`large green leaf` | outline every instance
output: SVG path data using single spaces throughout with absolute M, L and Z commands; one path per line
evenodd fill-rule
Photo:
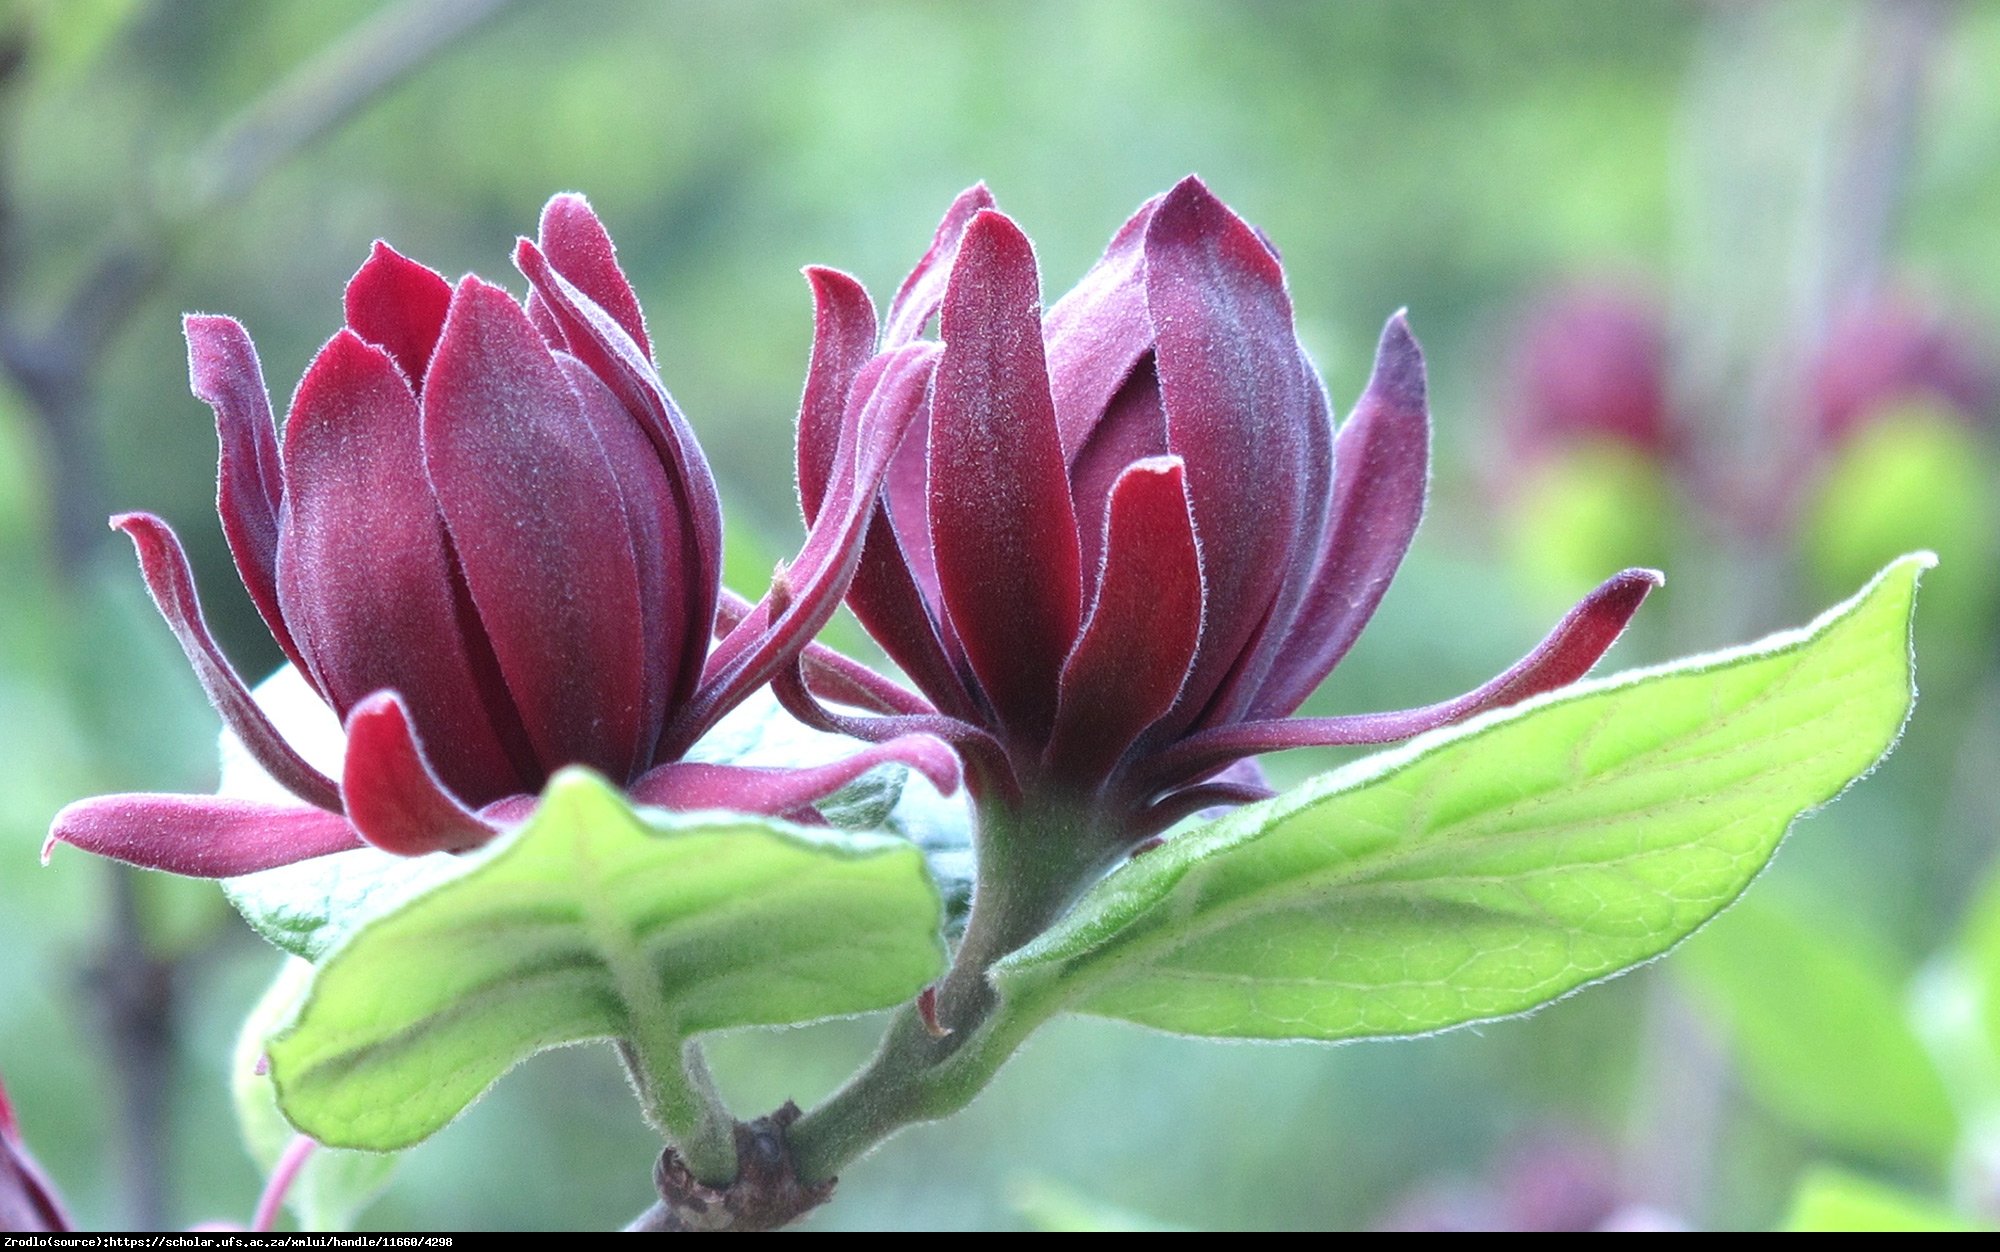
M 445 1125 L 514 1063 L 543 1048 L 592 1039 L 638 1039 L 656 1058 L 674 1062 L 679 1044 L 701 1032 L 744 1026 L 788 1024 L 863 1012 L 907 1001 L 941 970 L 940 903 L 918 850 L 903 840 L 815 831 L 757 818 L 636 813 L 608 783 L 581 771 L 566 771 L 553 782 L 536 814 L 520 832 L 465 860 L 460 875 L 368 923 L 323 961 L 294 1023 L 269 1042 L 271 1073 L 289 1120 L 325 1144 L 385 1150 L 413 1144 Z
M 1919 1157 L 1938 1166 L 1949 1160 L 1958 1140 L 1958 1123 L 1944 1079 L 1910 1023 L 1903 978 L 1887 958 L 1870 950 L 1851 929 L 1808 925 L 1758 898 L 1732 910 L 1687 947 L 1676 965 L 1730 1032 L 1746 1084 L 1759 1099 L 1792 1122 L 1843 1149 L 1872 1156 Z
M 1331 1040 L 1414 1034 L 1522 1012 L 1663 953 L 1734 899 L 1767 862 L 1795 817 L 1833 798 L 1893 745 L 1913 698 L 1908 636 L 1918 574 L 1931 563 L 1928 555 L 1904 558 L 1811 626 L 1744 647 L 1567 688 L 1332 772 L 1175 839 L 1110 874 L 1051 931 L 995 968 L 1007 996 L 1197 1035 Z

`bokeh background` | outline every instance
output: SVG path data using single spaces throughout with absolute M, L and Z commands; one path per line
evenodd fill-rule
M 1941 1211 L 2000 1213 L 1994 1059 L 1965 1034 L 1965 971 L 2000 966 L 1982 890 L 2000 821 L 2000 690 L 1993 325 L 2000 289 L 2000 5 L 1632 0 L 1362 2 L 735 0 L 32 0 L 0 6 L 0 980 L 0 1066 L 30 1140 L 87 1227 L 246 1217 L 260 1182 L 229 1111 L 234 1032 L 279 963 L 207 886 L 121 874 L 77 854 L 35 859 L 52 813 L 95 791 L 212 787 L 216 725 L 104 515 L 141 507 L 171 518 L 190 548 L 217 632 L 246 674 L 280 662 L 234 579 L 213 513 L 213 426 L 186 390 L 180 312 L 230 312 L 249 323 L 280 401 L 339 317 L 339 289 L 378 235 L 438 268 L 519 284 L 505 256 L 553 190 L 589 193 L 646 305 L 665 373 L 723 479 L 740 591 L 797 541 L 789 440 L 811 324 L 801 265 L 829 263 L 891 290 L 958 189 L 983 178 L 1036 240 L 1049 294 L 1068 285 L 1139 202 L 1194 170 L 1282 247 L 1304 335 L 1343 410 L 1360 388 L 1382 320 L 1405 305 L 1430 357 L 1439 458 L 1428 521 L 1379 618 L 1315 707 L 1402 707 L 1457 693 L 1521 653 L 1569 598 L 1623 565 L 1659 564 L 1671 579 L 1608 663 L 1622 667 L 1745 640 L 1808 619 L 1903 549 L 1938 549 L 1918 629 L 1923 701 L 1900 752 L 1838 806 L 1802 822 L 1747 902 L 1668 960 L 1523 1019 L 1416 1041 L 1333 1047 L 1220 1046 L 1080 1019 L 1051 1027 L 957 1120 L 908 1132 L 850 1171 L 818 1228 L 1777 1225 L 1801 1187 L 1893 1187 Z M 404 1163 L 364 1224 L 381 1228 L 610 1228 L 645 1207 L 654 1148 L 606 1048 L 543 1055 Z M 715 1065 L 744 1112 L 821 1095 L 868 1050 L 871 1021 L 720 1040 Z M 1323 769 L 1331 754 L 1300 754 L 1278 771 Z

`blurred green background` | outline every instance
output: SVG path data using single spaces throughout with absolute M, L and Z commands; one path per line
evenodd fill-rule
M 1838 310 L 1883 290 L 1924 292 L 1979 354 L 2000 290 L 2000 6 L 1913 3 L 1427 2 L 903 2 L 202 0 L 45 0 L 0 6 L 0 338 L 12 363 L 0 410 L 0 1060 L 28 1137 L 87 1227 L 127 1223 L 146 1158 L 120 1148 L 131 1066 L 101 1008 L 121 987 L 171 1026 L 159 1145 L 165 1220 L 245 1219 L 260 1183 L 228 1111 L 233 1032 L 280 962 L 207 888 L 151 878 L 131 888 L 80 854 L 35 864 L 52 813 L 96 791 L 212 787 L 215 723 L 103 515 L 143 507 L 173 520 L 190 550 L 216 632 L 246 674 L 280 660 L 236 584 L 213 513 L 213 425 L 186 390 L 180 312 L 230 312 L 250 325 L 279 402 L 340 315 L 339 290 L 377 235 L 451 275 L 471 269 L 521 289 L 505 257 L 554 190 L 589 194 L 645 304 L 664 372 L 723 479 L 741 591 L 797 538 L 789 437 L 811 328 L 803 264 L 833 264 L 891 291 L 956 190 L 982 178 L 1036 240 L 1049 295 L 1066 288 L 1138 203 L 1193 170 L 1282 247 L 1304 336 L 1343 411 L 1360 388 L 1381 321 L 1405 305 L 1430 359 L 1439 458 L 1428 523 L 1375 624 L 1315 707 L 1402 707 L 1457 693 L 1520 654 L 1570 598 L 1623 565 L 1660 564 L 1671 579 L 1610 663 L 1643 664 L 1803 622 L 1905 548 L 1939 549 L 1918 631 L 1923 702 L 1899 754 L 1838 806 L 1803 823 L 1745 906 L 1661 964 L 1518 1020 L 1418 1041 L 1333 1048 L 1223 1046 L 1078 1019 L 1048 1029 L 964 1116 L 906 1133 L 851 1171 L 817 1228 L 1676 1223 L 1768 1227 L 1784 1219 L 1800 1179 L 1863 1175 L 1965 1213 L 2000 1202 L 1992 1064 L 1950 1023 L 1954 971 L 2000 955 L 1960 941 L 1994 847 L 2000 728 L 1993 414 L 1910 387 L 1879 397 L 1887 418 L 1838 443 L 1813 433 L 1811 370 Z M 404 1164 L 365 1224 L 382 1228 L 609 1228 L 645 1206 L 655 1148 L 606 1048 L 543 1055 Z M 1531 308 L 1579 278 L 1640 291 L 1657 306 L 1676 448 L 1572 437 L 1524 442 L 1523 353 L 1584 349 L 1522 346 Z M 744 1112 L 824 1094 L 868 1049 L 873 1022 L 723 1039 L 715 1065 Z M 453 22 L 467 27 L 295 146 L 285 126 Z M 54 408 L 33 393 L 44 367 L 71 388 Z M 341 59 L 366 23 L 405 23 Z M 1292 776 L 1332 759 L 1309 754 L 1274 764 Z M 284 156 L 250 178 L 245 151 Z

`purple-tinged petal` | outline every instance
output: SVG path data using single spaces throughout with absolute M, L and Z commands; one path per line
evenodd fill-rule
M 1082 568 L 1092 588 L 1103 561 L 1102 544 L 1111 489 L 1128 467 L 1141 460 L 1167 454 L 1167 435 L 1156 370 L 1150 358 L 1142 359 L 1109 402 L 1102 417 L 1070 461 L 1070 482 L 1081 547 Z
M 652 356 L 640 303 L 616 259 L 616 249 L 602 223 L 581 194 L 565 193 L 552 197 L 542 211 L 538 231 L 538 245 L 558 272 L 617 322 L 644 355 Z
M 878 713 L 925 714 L 937 711 L 924 698 L 865 665 L 817 642 L 808 644 L 801 656 L 805 673 L 813 689 L 823 697 Z M 718 611 L 718 633 L 725 633 L 746 618 L 755 607 L 750 601 L 725 589 Z
M 642 723 L 648 665 L 632 536 L 612 468 L 560 367 L 511 295 L 469 276 L 460 283 L 424 390 L 422 426 L 425 467 L 478 615 L 544 774 L 572 764 L 586 764 L 615 777 L 633 777 L 634 763 L 651 749 L 655 728 Z
M 1252 230 L 1192 177 L 1176 186 L 1156 210 L 1146 231 L 1146 284 L 1170 451 L 1184 459 L 1207 585 L 1207 618 L 1200 652 L 1179 717 L 1197 717 L 1228 680 L 1262 627 L 1284 608 L 1278 602 L 1298 559 L 1298 548 L 1322 513 L 1308 506 L 1309 492 L 1326 490 L 1324 476 L 1315 484 L 1309 470 L 1315 440 L 1332 438 L 1312 403 L 1310 379 L 1293 330 L 1291 309 L 1278 263 Z
M 799 665 L 795 663 L 780 671 L 772 681 L 772 690 L 784 708 L 809 728 L 875 743 L 887 743 L 908 735 L 926 736 L 948 743 L 965 764 L 971 789 L 979 802 L 1018 803 L 1023 792 L 1004 745 L 979 726 L 940 713 L 875 717 L 849 715 L 827 708 L 807 687 Z
M 1177 458 L 1155 458 L 1130 465 L 1112 490 L 1104 544 L 1105 559 L 1094 605 L 1062 673 L 1059 708 L 1043 766 L 1056 775 L 1094 782 L 1103 779 L 1138 736 L 1174 705 L 1195 655 L 1202 622 L 1203 593 L 1201 564 L 1185 494 L 1185 469 Z
M 960 193 L 949 207 L 936 232 L 932 244 L 898 290 L 890 306 L 884 325 L 882 349 L 893 349 L 917 339 L 943 300 L 963 234 L 978 213 L 992 208 L 995 200 L 982 182 Z
M 876 315 L 863 285 L 844 273 L 821 267 L 809 267 L 805 272 L 812 287 L 815 305 L 814 338 L 798 422 L 797 473 L 802 512 L 808 527 L 817 519 L 833 470 L 851 390 L 859 373 L 875 353 Z
M 0 1231 L 24 1233 L 60 1233 L 72 1230 L 73 1226 L 50 1180 L 26 1148 L 4 1085 L 0 1085 Z
M 1345 716 L 1248 722 L 1203 731 L 1178 743 L 1148 762 L 1147 778 L 1157 789 L 1200 777 L 1240 757 L 1300 747 L 1369 745 L 1398 741 L 1566 686 L 1585 675 L 1616 640 L 1646 597 L 1665 577 L 1655 570 L 1630 569 L 1607 580 L 1571 609 L 1542 642 L 1513 666 L 1481 687 L 1451 700 L 1410 710 Z
M 950 795 L 961 784 L 958 760 L 947 746 L 928 735 L 910 734 L 869 747 L 849 757 L 819 766 L 791 769 L 676 762 L 660 766 L 638 781 L 630 793 L 638 801 L 684 812 L 713 809 L 777 816 L 791 814 L 823 800 L 874 768 L 886 764 L 904 764 L 925 776 L 939 791 Z
M 1207 810 L 1234 806 L 1269 798 L 1276 793 L 1269 785 L 1218 779 L 1183 788 L 1158 799 L 1139 812 L 1127 833 L 1129 838 L 1142 839 L 1165 830 L 1185 818 Z
M 1297 708 L 1345 655 L 1375 611 L 1414 537 L 1424 509 L 1429 467 L 1429 425 L 1422 353 L 1400 311 L 1384 328 L 1371 379 L 1354 412 L 1335 438 L 1333 499 L 1324 539 L 1301 608 L 1249 713 L 1256 718 L 1282 717 Z
M 276 570 L 284 491 L 276 425 L 255 349 L 244 327 L 229 317 L 191 315 L 183 320 L 188 345 L 191 391 L 214 411 L 220 448 L 217 503 L 224 533 L 246 591 L 284 654 L 311 682 L 311 674 L 284 620 L 278 599 Z
M 385 242 L 377 240 L 368 259 L 348 283 L 344 296 L 345 324 L 366 341 L 386 351 L 402 371 L 413 389 L 420 389 L 440 335 L 451 298 L 451 285 L 442 275 L 398 253 Z
M 366 698 L 351 711 L 346 721 L 347 744 L 342 783 L 348 819 L 367 843 L 395 855 L 416 856 L 442 851 L 461 851 L 484 844 L 497 830 L 473 814 L 445 787 L 429 764 L 410 721 L 408 710 L 396 693 L 384 691 Z
M 1117 232 L 1103 255 L 1082 280 L 1050 308 L 1043 323 L 1052 393 L 1064 454 L 1072 462 L 1143 354 L 1151 348 L 1155 334 L 1148 314 L 1144 276 L 1145 234 L 1160 197 L 1147 201 Z
M 132 865 L 193 877 L 228 878 L 365 846 L 344 817 L 318 808 L 284 806 L 218 797 L 143 793 L 102 796 L 75 803 L 57 814 L 42 853 L 45 862 L 58 842 Z
M 843 437 L 821 512 L 789 570 L 781 571 L 768 595 L 714 648 L 696 697 L 682 707 L 662 744 L 662 760 L 676 758 L 727 711 L 789 664 L 831 617 L 852 581 L 888 462 L 918 410 L 938 356 L 936 345 L 918 344 L 887 354 L 866 403 L 851 406 L 848 436 Z
M 975 676 L 1007 730 L 1032 742 L 1044 739 L 1054 719 L 1058 677 L 1077 636 L 1081 610 L 1080 550 L 1043 353 L 1038 284 L 1032 247 L 1016 225 L 998 212 L 982 211 L 965 232 L 941 312 L 945 348 L 934 384 L 929 437 L 929 517 L 945 613 Z
M 562 331 L 570 351 L 606 384 L 641 424 L 668 469 L 684 530 L 681 566 L 686 579 L 677 598 L 684 610 L 687 624 L 682 662 L 675 668 L 680 678 L 671 703 L 677 707 L 692 698 L 703 666 L 721 584 L 722 526 L 719 496 L 710 469 L 688 423 L 666 391 L 645 350 L 607 313 L 556 269 L 535 244 L 524 239 L 517 243 L 515 262 Z
M 367 696 L 387 686 L 401 692 L 430 742 L 433 762 L 454 791 L 477 801 L 531 789 L 539 771 L 469 605 L 462 606 L 463 586 L 423 464 L 418 404 L 402 374 L 385 352 L 343 329 L 319 353 L 295 394 L 282 453 L 290 493 L 278 564 L 280 601 L 329 703 L 341 716 Z
M 275 780 L 306 803 L 337 813 L 341 806 L 338 789 L 330 778 L 306 762 L 278 732 L 208 631 L 187 559 L 174 533 L 162 520 L 148 514 L 136 513 L 114 517 L 111 524 L 133 540 L 149 594 L 175 635 L 212 704 L 258 764 Z

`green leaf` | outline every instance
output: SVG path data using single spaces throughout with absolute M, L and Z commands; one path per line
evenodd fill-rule
M 369 921 L 464 873 L 464 860 L 446 853 L 416 858 L 395 856 L 372 848 L 362 848 L 222 881 L 227 899 L 260 935 L 287 953 L 316 963 Z
M 1903 981 L 1886 958 L 1872 951 L 1848 928 L 1810 926 L 1759 899 L 1735 907 L 1688 946 L 1675 965 L 1729 1030 L 1746 1085 L 1762 1102 L 1793 1123 L 1840 1148 L 1874 1156 L 1917 1157 L 1939 1166 L 1951 1159 L 1960 1129 L 1945 1082 L 1910 1022 Z
M 312 965 L 298 958 L 287 958 L 278 976 L 245 1021 L 232 1058 L 232 1092 L 240 1129 L 252 1158 L 267 1175 L 298 1134 L 279 1111 L 276 1092 L 263 1062 L 267 1037 L 293 1016 L 312 976 Z M 285 1195 L 302 1231 L 346 1231 L 386 1186 L 400 1158 L 394 1154 L 321 1148 L 309 1157 Z
M 1789 1232 L 1968 1232 L 1994 1229 L 1934 1201 L 1879 1182 L 1831 1168 L 1822 1168 L 1807 1175 L 1795 1194 L 1791 1211 L 1780 1229 Z
M 1323 776 L 1173 840 L 1111 873 L 1048 933 L 995 966 L 1002 992 L 1018 1003 L 1074 1009 L 1192 1035 L 1333 1040 L 1408 1035 L 1520 1013 L 1664 953 L 1735 898 L 1766 863 L 1796 816 L 1833 798 L 1893 745 L 1914 696 L 1907 643 L 1918 573 L 1932 563 L 1927 554 L 1903 559 L 1809 627 L 1743 647 L 1575 686 L 1428 736 Z
M 517 833 L 462 861 L 463 873 L 361 928 L 322 964 L 295 1022 L 270 1041 L 271 1072 L 289 1120 L 324 1143 L 386 1151 L 415 1143 L 444 1126 L 513 1064 L 541 1049 L 598 1038 L 635 1040 L 653 1057 L 667 1057 L 698 1033 L 744 1026 L 788 1024 L 871 1011 L 911 999 L 942 968 L 938 899 L 917 849 L 902 840 L 809 830 L 766 819 L 635 812 L 605 781 L 578 769 L 557 776 L 534 817 Z

